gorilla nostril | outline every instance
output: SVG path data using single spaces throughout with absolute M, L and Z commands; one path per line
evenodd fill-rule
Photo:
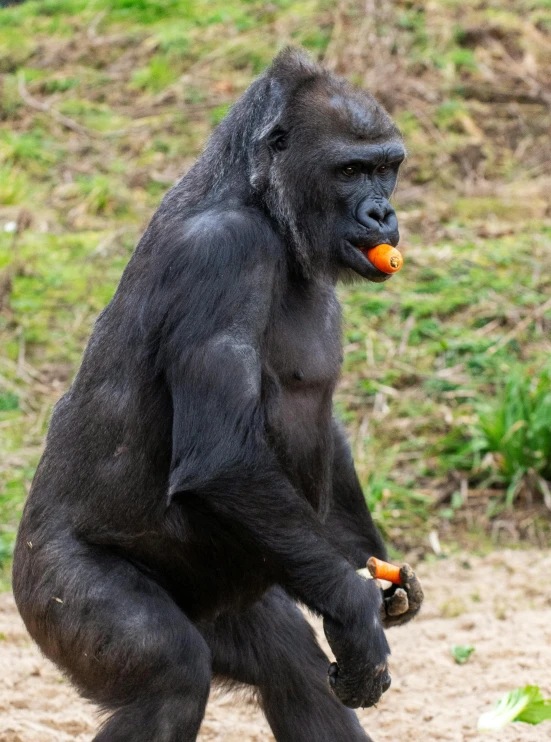
M 387 239 L 384 237 L 397 229 L 397 218 L 394 210 L 387 199 L 377 198 L 368 196 L 361 201 L 357 208 L 356 215 L 357 221 L 375 235 L 380 233 L 380 238 Z
M 387 215 L 387 211 L 378 205 L 371 207 L 366 213 L 367 217 L 381 224 L 385 221 Z
M 382 689 L 383 693 L 385 693 L 391 686 L 391 679 L 389 675 L 386 680 L 383 682 Z

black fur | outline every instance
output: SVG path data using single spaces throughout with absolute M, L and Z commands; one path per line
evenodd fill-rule
M 374 704 L 390 683 L 386 665 L 389 651 L 380 617 L 382 596 L 375 584 L 355 574 L 371 554 L 385 558 L 385 548 L 368 512 L 345 439 L 332 418 L 332 397 L 341 364 L 340 315 L 335 293 L 336 279 L 354 275 L 378 281 L 386 279 L 357 248 L 399 239 L 394 223 L 376 214 L 394 214 L 388 202 L 404 152 L 398 130 L 375 100 L 319 68 L 301 53 L 287 50 L 255 81 L 218 128 L 196 165 L 166 196 L 129 262 L 113 300 L 99 317 L 74 384 L 55 407 L 46 445 L 21 522 L 14 560 L 14 594 L 30 635 L 86 696 L 113 713 L 95 739 L 107 742 L 178 742 L 197 739 L 212 677 L 255 687 L 278 742 L 350 742 L 368 740 L 352 712 L 336 699 L 352 707 Z M 332 694 L 327 679 L 328 661 L 295 604 L 297 600 L 322 617 L 339 665 L 331 670 Z

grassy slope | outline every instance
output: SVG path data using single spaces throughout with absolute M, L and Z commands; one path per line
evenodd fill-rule
M 483 407 L 498 394 L 505 379 L 516 373 L 538 380 L 550 352 L 551 223 L 548 197 L 551 181 L 549 70 L 551 61 L 551 2 L 547 0 L 372 2 L 369 17 L 360 1 L 222 0 L 34 0 L 0 13 L 0 550 L 6 556 L 42 445 L 50 410 L 73 376 L 95 316 L 110 297 L 137 238 L 165 190 L 184 172 L 232 101 L 284 43 L 300 43 L 333 68 L 377 93 L 402 126 L 411 154 L 396 200 L 403 227 L 406 268 L 385 286 L 361 285 L 342 289 L 346 322 L 346 363 L 338 404 L 349 426 L 361 477 L 381 523 L 400 544 L 408 545 L 407 517 L 423 530 L 438 527 L 446 536 L 446 523 L 485 527 L 487 517 L 498 512 L 506 489 L 521 467 L 532 469 L 509 494 L 540 498 L 548 472 L 525 459 L 530 441 L 520 441 L 512 471 L 498 441 L 492 454 L 478 424 Z M 516 531 L 545 540 L 545 521 L 525 510 Z M 516 427 L 511 436 L 533 428 L 531 418 Z

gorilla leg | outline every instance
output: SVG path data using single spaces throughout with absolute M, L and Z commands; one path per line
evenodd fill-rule
M 95 742 L 195 742 L 210 690 L 211 662 L 209 649 L 199 632 L 161 587 L 133 565 L 121 558 L 96 547 L 67 542 L 54 547 L 58 554 L 61 546 L 68 554 L 32 593 L 19 595 L 20 609 L 31 633 L 44 652 L 64 670 L 85 696 L 112 713 L 95 738 Z
M 327 676 L 329 661 L 317 643 L 313 631 L 297 607 L 281 589 L 274 588 L 244 613 L 220 616 L 214 624 L 200 625 L 199 629 L 205 638 L 212 654 L 213 673 L 226 681 L 256 686 L 264 712 L 278 742 L 370 742 L 370 738 L 362 729 L 354 712 L 341 704 L 329 690 Z

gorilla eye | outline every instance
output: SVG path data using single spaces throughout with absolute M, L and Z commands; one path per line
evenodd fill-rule
M 387 165 L 380 165 L 377 169 L 377 173 L 381 174 L 385 174 L 388 172 L 389 168 L 389 166 Z
M 342 170 L 343 174 L 349 177 L 356 175 L 359 171 L 359 167 L 352 165 L 348 165 L 350 166 L 345 166 Z
M 268 144 L 273 152 L 281 152 L 287 148 L 287 132 L 278 126 L 274 131 L 272 131 L 268 138 Z
M 281 135 L 274 141 L 272 146 L 274 150 L 280 152 L 286 149 L 287 144 L 286 140 L 285 135 Z

